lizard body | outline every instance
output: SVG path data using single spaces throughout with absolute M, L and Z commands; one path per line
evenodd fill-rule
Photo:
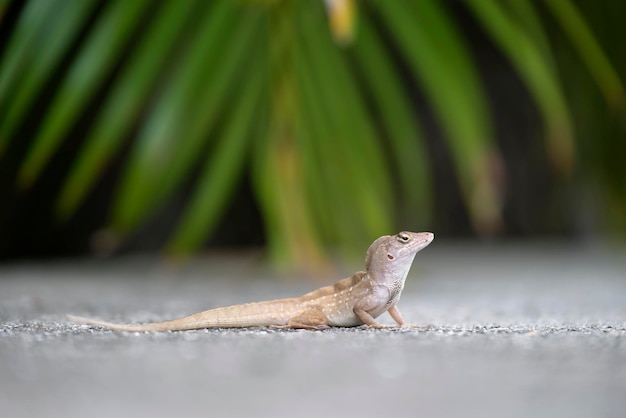
M 359 272 L 330 286 L 326 286 L 296 298 L 289 298 L 236 305 L 212 309 L 169 321 L 141 324 L 120 324 L 72 316 L 68 316 L 71 321 L 122 331 L 172 331 L 211 328 L 228 328 L 262 326 L 293 328 L 322 329 L 333 326 L 344 327 L 366 325 L 376 328 L 384 327 L 374 319 L 387 310 L 400 327 L 406 324 L 396 305 L 402 291 L 415 254 L 430 244 L 435 236 L 429 232 L 401 232 L 396 235 L 380 237 L 371 244 L 366 255 L 366 271 Z

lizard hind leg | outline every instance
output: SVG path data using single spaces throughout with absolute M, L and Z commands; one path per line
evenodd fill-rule
M 329 328 L 328 319 L 324 313 L 318 307 L 307 307 L 302 312 L 288 320 L 286 324 L 286 328 L 296 328 L 317 330 Z

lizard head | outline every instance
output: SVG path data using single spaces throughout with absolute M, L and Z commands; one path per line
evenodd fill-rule
M 368 272 L 372 270 L 386 269 L 390 268 L 395 271 L 407 273 L 414 258 L 415 254 L 430 244 L 434 238 L 434 234 L 429 232 L 410 232 L 404 231 L 392 236 L 388 235 L 380 237 L 372 243 L 367 252 L 366 257 L 366 268 Z

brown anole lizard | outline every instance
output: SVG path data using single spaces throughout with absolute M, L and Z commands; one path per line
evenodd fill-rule
M 399 326 L 407 326 L 396 304 L 404 287 L 405 281 L 415 255 L 433 241 L 434 235 L 429 232 L 401 232 L 396 235 L 380 237 L 373 242 L 366 253 L 366 271 L 359 272 L 330 286 L 323 287 L 299 297 L 236 305 L 208 310 L 181 318 L 162 322 L 139 324 L 119 324 L 73 316 L 68 316 L 71 321 L 122 331 L 172 331 L 211 328 L 228 328 L 266 326 L 271 327 L 318 329 L 333 327 L 347 327 L 365 325 L 375 328 L 386 328 L 374 319 L 387 310 Z

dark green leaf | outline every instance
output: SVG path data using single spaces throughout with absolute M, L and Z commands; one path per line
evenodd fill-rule
M 95 24 L 76 59 L 72 64 L 58 93 L 47 111 L 46 116 L 20 171 L 19 176 L 20 183 L 24 186 L 29 186 L 36 178 L 64 138 L 70 127 L 75 123 L 78 116 L 90 99 L 93 93 L 112 68 L 125 44 L 129 34 L 135 28 L 136 22 L 144 11 L 147 0 L 136 0 L 132 1 L 116 0 L 107 3 L 106 9 Z
M 532 41 L 513 19 L 507 17 L 497 1 L 473 0 L 467 3 L 503 50 L 508 56 L 526 83 L 543 114 L 548 133 L 549 152 L 553 162 L 562 172 L 569 173 L 572 169 L 574 157 L 574 149 L 572 128 L 568 109 L 557 78 L 550 64 Z
M 606 98 L 610 105 L 623 108 L 626 104 L 626 100 L 623 83 L 616 72 L 586 23 L 578 11 L 575 4 L 571 2 L 559 0 L 548 0 L 546 3 L 565 31 L 578 51 L 584 64 L 588 66 L 590 72 L 602 90 Z
M 74 2 L 47 0 L 33 0 L 28 3 L 21 15 L 0 67 L 0 155 L 5 144 L 16 136 L 15 130 L 20 122 L 26 117 L 25 112 L 33 103 L 42 87 L 75 37 L 86 16 L 93 8 L 94 2 L 88 1 Z
M 230 2 L 218 2 L 200 22 L 199 32 L 194 35 L 193 41 L 179 67 L 179 71 L 173 74 L 161 96 L 150 113 L 140 133 L 133 153 L 130 158 L 113 213 L 113 222 L 116 229 L 121 232 L 126 231 L 138 224 L 148 211 L 153 210 L 182 179 L 197 160 L 201 148 L 210 137 L 206 136 L 227 90 L 237 79 L 236 69 L 249 50 L 256 29 L 254 13 L 241 16 L 238 21 Z M 154 175 L 154 167 L 159 167 L 162 177 Z
M 362 16 L 359 26 L 359 37 L 354 49 L 359 59 L 359 65 L 368 87 L 374 96 L 373 105 L 375 113 L 380 115 L 387 133 L 394 160 L 391 165 L 398 173 L 401 186 L 393 189 L 398 195 L 396 201 L 400 208 L 397 212 L 408 226 L 427 225 L 431 214 L 432 195 L 429 185 L 431 168 L 424 147 L 415 112 L 404 91 L 400 77 L 394 68 L 388 53 L 372 27 L 367 16 Z
M 132 56 L 131 60 L 123 69 L 112 89 L 111 95 L 107 99 L 98 115 L 93 131 L 87 138 L 68 176 L 58 202 L 60 215 L 65 218 L 71 214 L 93 184 L 99 177 L 112 156 L 116 153 L 132 126 L 136 121 L 152 87 L 163 66 L 176 37 L 183 27 L 194 3 L 190 1 L 166 2 L 144 35 Z
M 210 233 L 218 221 L 231 195 L 241 173 L 255 121 L 257 117 L 257 110 L 263 89 L 264 74 L 251 71 L 243 87 L 233 105 L 234 110 L 227 123 L 214 151 L 206 156 L 203 169 L 193 195 L 185 212 L 168 247 L 169 251 L 177 254 L 188 253 L 198 248 Z
M 480 231 L 492 231 L 499 223 L 499 196 L 489 172 L 489 158 L 494 151 L 490 122 L 482 90 L 466 48 L 444 11 L 440 2 L 435 0 L 422 0 L 415 2 L 370 2 L 380 13 L 415 74 L 419 78 L 427 96 L 438 116 L 443 130 L 447 133 L 461 186 L 475 226 Z

